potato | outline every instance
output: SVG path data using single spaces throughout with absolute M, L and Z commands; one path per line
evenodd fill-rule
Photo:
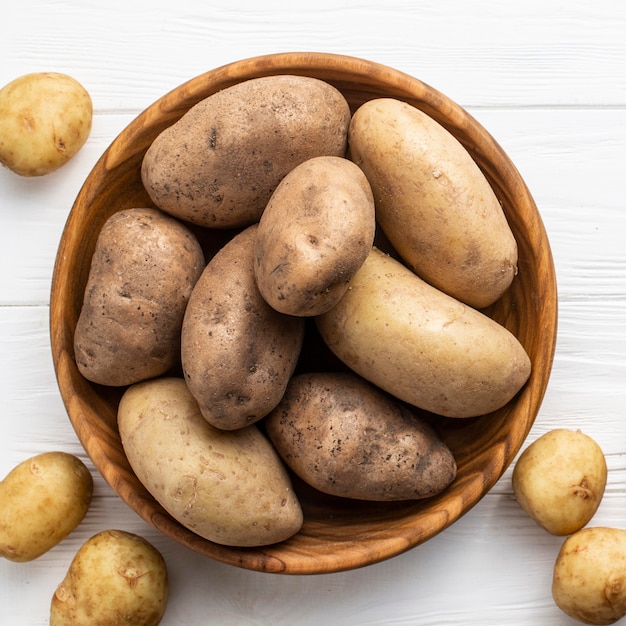
M 160 133 L 146 152 L 141 171 L 143 183 L 154 203 L 163 210 L 192 223 L 218 228 L 243 227 L 257 222 L 278 183 L 295 166 L 311 157 L 323 155 L 345 156 L 350 112 L 347 101 L 339 91 L 326 82 L 306 76 L 277 75 L 253 79 L 231 86 L 208 97 L 191 108 L 180 120 Z
M 371 501 L 391 501 L 428 498 L 444 490 L 456 476 L 456 462 L 451 452 L 439 437 L 434 429 L 418 411 L 399 402 L 356 375 L 348 372 L 302 373 L 293 377 L 281 402 L 265 421 L 268 436 L 287 465 L 307 483 L 321 492 L 336 496 Z
M 249 547 L 267 545 L 282 541 L 299 531 L 303 520 L 301 508 L 286 469 L 270 442 L 255 424 L 233 431 L 222 431 L 211 426 L 203 417 L 184 380 L 177 378 L 161 378 L 132 385 L 123 395 L 118 410 L 118 421 L 122 444 L 131 466 L 144 486 L 173 518 L 199 536 L 222 545 Z
M 255 248 L 255 275 L 261 294 L 272 307 L 286 314 L 298 316 L 314 316 L 327 311 L 340 299 L 347 289 L 349 280 L 363 263 L 373 245 L 375 230 L 375 208 L 370 186 L 363 172 L 353 163 L 345 158 L 323 156 L 313 158 L 294 168 L 278 185 L 260 219 Z
M 408 266 L 426 281 L 457 299 L 477 308 L 483 308 L 497 300 L 509 286 L 517 271 L 517 244 L 498 200 L 484 175 L 459 141 L 435 120 L 411 105 L 392 98 L 382 98 L 366 102 L 354 113 L 349 130 L 349 155 L 363 170 L 369 179 L 376 202 L 378 221 L 386 236 Z
M 156 209 L 136 208 L 117 212 L 109 218 L 100 232 L 91 265 L 82 307 L 75 331 L 74 344 L 76 363 L 81 374 L 90 381 L 108 386 L 123 386 L 166 373 L 180 362 L 180 336 L 185 309 L 192 290 L 204 267 L 205 262 L 202 249 L 194 234 L 182 223 Z
M 560 550 L 555 563 L 552 584 L 552 596 L 558 607 L 571 617 L 585 624 L 605 625 L 614 623 L 626 615 L 626 530 L 607 527 L 589 527 L 576 532 L 565 540 Z
M 15 79 L 0 89 L 0 162 L 17 174 L 28 177 L 46 175 L 60 168 L 82 148 L 91 133 L 93 111 L 91 97 L 84 87 L 73 77 L 57 72 L 41 72 L 28 74 Z
M 135 626 L 155 626 L 159 624 L 165 612 L 168 599 L 168 574 L 166 564 L 160 552 L 145 539 L 135 534 L 119 530 L 107 530 L 94 535 L 81 546 L 74 557 L 64 579 L 57 588 L 52 598 L 50 610 L 50 626 Z
M 447 295 L 426 283 L 397 260 L 374 248 L 351 282 L 349 289 L 339 303 L 329 311 L 315 318 L 319 332 L 331 351 L 356 373 L 400 399 L 425 410 L 445 416 L 462 418 L 482 415 L 501 408 L 519 391 L 529 377 L 531 367 L 530 360 L 522 345 L 507 329 L 478 311 Z
M 80 459 L 66 452 L 52 451 L 39 454 L 22 462 L 10 471 L 0 484 L 0 556 L 15 562 L 24 562 L 36 559 L 54 547 L 72 532 L 83 520 L 90 506 L 93 490 L 93 480 L 90 472 Z
M 543 528 L 552 534 L 559 536 L 567 535 L 579 530 L 591 520 L 603 497 L 607 479 L 607 465 L 602 449 L 592 438 L 578 430 L 554 429 L 541 436 L 526 448 L 516 462 L 512 477 L 512 483 L 515 496 L 522 509 Z
M 215 427 L 226 430 L 233 430 L 253 424 L 270 412 L 278 403 L 297 364 L 304 337 L 304 320 L 282 314 L 273 309 L 261 296 L 254 277 L 254 247 L 257 225 L 252 225 L 233 238 L 210 260 L 194 288 L 183 320 L 181 340 L 181 359 L 185 380 L 205 419 Z

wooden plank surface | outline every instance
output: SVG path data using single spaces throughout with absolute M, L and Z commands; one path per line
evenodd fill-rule
M 55 382 L 48 341 L 48 297 L 56 247 L 74 197 L 98 156 L 135 115 L 175 85 L 216 66 L 258 54 L 305 49 L 359 56 L 396 67 L 433 85 L 466 107 L 495 136 L 515 162 L 535 197 L 551 240 L 559 284 L 559 338 L 551 383 L 529 441 L 555 427 L 579 428 L 596 438 L 607 455 L 610 484 L 593 523 L 626 528 L 626 259 L 623 243 L 626 227 L 623 175 L 626 156 L 626 5 L 604 0 L 598 2 L 533 0 L 522 3 L 449 0 L 439 2 L 394 0 L 384 3 L 320 0 L 316 3 L 182 0 L 175 2 L 20 1 L 0 23 L 0 85 L 28 71 L 60 70 L 78 77 L 91 92 L 96 110 L 91 140 L 69 165 L 46 178 L 26 180 L 0 169 L 0 477 L 26 457 L 53 448 L 75 453 L 89 464 L 69 424 Z M 245 571 L 204 559 L 162 538 L 126 507 L 95 472 L 96 492 L 91 510 L 77 531 L 41 559 L 23 565 L 0 560 L 0 624 L 28 626 L 48 623 L 49 601 L 79 545 L 97 531 L 117 527 L 142 534 L 163 552 L 171 573 L 171 595 L 164 626 L 193 626 L 197 624 L 348 625 L 574 625 L 553 603 L 550 592 L 553 561 L 563 540 L 546 534 L 521 512 L 511 493 L 510 468 L 488 496 L 450 529 L 416 549 L 385 562 L 356 571 L 312 577 L 285 577 Z

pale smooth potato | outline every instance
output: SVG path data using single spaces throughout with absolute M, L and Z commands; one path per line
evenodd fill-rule
M 84 87 L 73 77 L 58 72 L 37 72 L 18 77 L 0 89 L 0 162 L 19 175 L 30 177 L 48 174 L 60 168 L 80 150 L 90 135 L 92 124 L 93 109 L 91 97 Z
M 163 374 L 180 363 L 180 336 L 185 309 L 193 288 L 205 265 L 204 255 L 198 240 L 187 226 L 161 211 L 151 208 L 136 208 L 117 212 L 108 219 L 100 232 L 92 260 L 80 315 L 75 329 L 74 344 L 75 358 L 80 373 L 89 380 L 102 385 L 123 386 Z
M 626 615 L 626 531 L 620 528 L 600 527 L 589 527 L 574 533 L 565 540 L 558 554 L 554 567 L 552 585 L 552 595 L 557 606 L 572 618 L 586 624 L 603 625 L 613 624 Z
M 456 477 L 456 462 L 451 452 L 437 434 L 435 429 L 417 410 L 398 401 L 356 375 L 348 372 L 303 373 L 293 377 L 281 402 L 264 422 L 268 436 L 287 465 L 306 482 L 318 490 L 334 496 L 373 501 L 392 501 L 428 498 L 444 490 Z
M 300 530 L 303 520 L 301 508 L 285 467 L 269 441 L 255 425 L 233 431 L 218 430 L 205 421 L 183 378 L 162 378 L 138 383 L 128 388 L 119 403 L 118 422 L 122 444 L 131 466 L 143 485 L 173 518 L 199 536 L 222 545 L 246 547 L 267 545 L 285 540 Z
M 524 348 L 511 332 L 475 309 L 456 300 L 428 284 L 397 260 L 373 247 L 367 259 L 351 281 L 349 289 L 336 306 L 326 313 L 315 318 L 320 334 L 332 352 L 355 372 L 400 399 L 421 408 L 444 416 L 461 418 L 482 415 L 501 408 L 520 390 L 530 375 L 531 362 Z
M 166 609 L 169 591 L 167 566 L 160 552 L 144 538 L 135 534 L 119 530 L 107 530 L 94 535 L 81 546 L 75 555 L 63 580 L 56 589 L 51 602 L 49 625 L 56 626 L 154 626 L 160 623 Z
M 195 105 L 179 120 L 160 134 L 145 153 L 141 172 L 143 183 L 154 203 L 165 211 L 192 223 L 215 228 L 243 227 L 258 221 L 272 193 L 282 178 L 297 165 L 311 157 L 323 155 L 345 156 L 350 112 L 349 106 L 343 95 L 328 83 L 308 76 L 274 75 L 247 80 L 217 92 Z
M 255 246 L 255 275 L 259 289 L 265 300 L 274 308 L 283 313 L 296 316 L 314 316 L 327 311 L 341 298 L 347 288 L 350 279 L 363 263 L 373 245 L 375 230 L 375 207 L 370 185 L 360 168 L 346 158 L 323 156 L 309 159 L 289 172 L 277 187 L 260 219 Z
M 578 430 L 554 429 L 538 438 L 525 449 L 516 462 L 512 478 L 514 494 L 522 509 L 543 528 L 552 534 L 562 536 L 578 531 L 591 520 L 602 500 L 607 480 L 607 466 L 603 451 L 594 439 Z
M 73 455 L 62 451 L 52 451 L 37 455 L 22 462 L 10 471 L 0 484 L 0 556 L 12 561 L 21 562 L 34 560 L 50 550 L 71 533 L 83 520 L 90 506 L 93 492 L 93 481 L 91 473 L 82 461 Z
M 386 236 L 408 266 L 426 281 L 452 296 L 476 308 L 483 308 L 497 300 L 509 286 L 517 272 L 517 244 L 501 206 L 486 178 L 461 143 L 439 123 L 415 107 L 393 98 L 381 98 L 366 102 L 353 115 L 349 131 L 349 156 L 363 169 L 369 180 L 375 197 L 378 221 Z
M 257 228 L 256 224 L 247 228 L 232 239 L 210 260 L 193 290 L 183 320 L 181 339 L 181 359 L 185 380 L 205 419 L 215 427 L 226 430 L 242 428 L 259 421 L 277 405 L 297 364 L 304 337 L 304 320 L 282 314 L 271 307 L 260 294 L 254 275 L 254 245 Z

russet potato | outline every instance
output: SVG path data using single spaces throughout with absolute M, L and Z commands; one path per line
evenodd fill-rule
M 215 228 L 233 228 L 246 226 L 258 221 L 272 193 L 282 178 L 297 165 L 311 157 L 323 155 L 345 156 L 350 109 L 343 95 L 328 83 L 311 77 L 288 75 L 276 75 L 251 79 L 224 89 L 208 97 L 194 106 L 177 122 L 163 131 L 152 143 L 144 157 L 141 173 L 144 185 L 154 203 L 163 210 L 189 222 Z
M 323 313 L 336 304 L 348 287 L 349 280 L 363 263 L 374 241 L 375 229 L 375 206 L 370 186 L 361 169 L 345 158 L 321 156 L 309 159 L 289 172 L 275 190 L 260 219 L 255 245 L 255 275 L 261 295 L 276 310 L 295 316 L 311 316 Z
M 303 373 L 293 377 L 281 402 L 264 422 L 268 436 L 287 465 L 307 483 L 320 491 L 334 496 L 373 501 L 391 501 L 427 498 L 439 493 L 451 483 L 457 473 L 455 459 L 432 426 L 419 411 L 396 400 L 356 375 L 348 372 Z
M 530 375 L 531 363 L 526 351 L 513 334 L 492 319 L 429 285 L 397 260 L 373 247 L 370 254 L 353 278 L 345 295 L 331 310 L 315 318 L 319 332 L 328 346 L 346 365 L 366 379 L 400 399 L 428 411 L 448 417 L 472 417 L 489 413 L 502 407 L 520 390 Z

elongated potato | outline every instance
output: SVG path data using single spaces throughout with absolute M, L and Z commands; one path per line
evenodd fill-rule
M 246 547 L 266 545 L 282 541 L 299 531 L 303 520 L 301 508 L 284 465 L 269 441 L 255 425 L 233 431 L 221 431 L 210 425 L 203 417 L 184 380 L 177 378 L 157 378 L 130 386 L 124 394 L 118 407 L 118 423 L 122 444 L 130 464 L 138 478 L 159 503 L 180 523 L 203 538 L 224 545 Z
M 367 102 L 354 113 L 349 130 L 349 156 L 363 169 L 369 180 L 376 200 L 377 218 L 384 233 L 408 266 L 429 283 L 459 300 L 477 308 L 485 307 L 499 298 L 509 286 L 517 271 L 517 244 L 499 202 L 487 180 L 469 154 L 455 137 L 429 116 L 409 104 L 390 98 L 382 98 Z
M 310 159 L 290 171 L 277 187 L 260 219 L 255 245 L 255 275 L 259 289 L 265 300 L 276 310 L 294 316 L 311 316 L 323 313 L 333 306 L 346 291 L 350 279 L 362 264 L 373 244 L 375 231 L 375 207 L 370 185 L 360 168 L 345 158 L 323 156 Z
M 77 366 L 82 375 L 93 382 L 113 386 L 122 386 L 163 374 L 180 362 L 180 335 L 184 313 L 192 290 L 204 267 L 204 253 L 194 234 L 182 223 L 157 209 L 138 208 L 116 212 L 105 224 L 99 236 L 93 257 L 81 311 L 75 330 L 74 344 Z
M 346 294 L 333 309 L 315 319 L 321 335 L 331 350 L 348 366 L 362 376 L 398 398 L 423 409 L 445 416 L 462 418 L 486 414 L 503 406 L 517 393 L 529 377 L 531 365 L 523 346 L 507 329 L 476 310 L 439 291 L 422 280 L 401 263 L 374 247 L 364 264 L 354 277 Z
M 258 289 L 254 275 L 254 245 L 257 225 L 252 225 L 236 236 L 210 260 L 193 290 L 183 320 L 181 340 L 181 359 L 185 380 L 205 419 L 214 426 L 226 430 L 232 430 L 253 424 L 270 412 L 280 400 L 297 363 L 304 337 L 304 319 L 283 315 L 271 307 L 263 298 Z
M 267 434 L 286 464 L 308 484 L 325 493 L 341 497 L 374 501 L 392 501 L 430 497 L 444 490 L 456 476 L 455 458 L 433 428 L 418 411 L 396 400 L 356 375 L 348 372 L 301 374 L 293 377 L 281 402 L 265 421 Z
M 160 134 L 146 152 L 141 171 L 143 183 L 154 203 L 165 211 L 190 222 L 216 228 L 243 227 L 258 221 L 273 191 L 281 179 L 298 164 L 312 157 L 322 155 L 345 156 L 350 112 L 347 101 L 339 91 L 326 82 L 310 77 L 286 75 L 277 75 L 248 80 L 215 93 L 194 106 L 177 122 Z
M 40 454 L 21 462 L 0 483 L 0 556 L 15 562 L 31 561 L 46 553 L 65 538 L 81 523 L 89 508 L 93 492 L 93 479 L 87 467 L 74 455 L 59 450 Z

